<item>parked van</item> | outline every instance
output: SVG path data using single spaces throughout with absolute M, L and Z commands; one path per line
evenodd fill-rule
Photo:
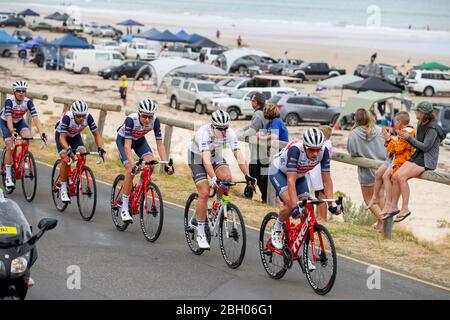
M 123 55 L 118 52 L 111 51 L 107 50 L 83 49 L 74 49 L 69 51 L 65 57 L 65 61 L 64 68 L 69 71 L 73 71 L 75 73 L 79 73 L 86 74 L 92 72 L 96 73 L 100 70 L 107 67 L 116 65 L 121 63 L 124 59 Z

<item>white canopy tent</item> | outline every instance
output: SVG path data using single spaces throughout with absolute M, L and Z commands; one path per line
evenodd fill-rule
M 344 85 L 359 81 L 364 79 L 358 76 L 348 74 L 346 75 L 345 75 L 334 77 L 320 81 L 317 83 L 317 87 L 325 88 L 330 89 L 342 89 Z
M 176 72 L 184 74 L 206 75 L 223 75 L 228 74 L 224 70 L 213 65 L 201 63 L 197 63 L 188 66 L 182 67 L 176 70 Z
M 264 52 L 257 50 L 252 49 L 248 49 L 242 48 L 244 49 L 233 49 L 226 51 L 222 53 L 226 60 L 226 66 L 225 70 L 228 72 L 233 64 L 240 58 L 248 56 L 253 55 L 261 57 L 270 57 L 270 55 Z

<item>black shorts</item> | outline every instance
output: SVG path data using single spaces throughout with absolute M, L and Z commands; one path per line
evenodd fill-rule
M 208 181 L 208 176 L 206 171 L 203 165 L 203 161 L 202 160 L 201 155 L 195 153 L 189 150 L 188 155 L 188 163 L 191 173 L 193 179 L 196 185 L 197 185 L 203 182 Z M 211 157 L 211 163 L 215 172 L 218 168 L 222 166 L 228 166 L 226 160 L 221 157 Z

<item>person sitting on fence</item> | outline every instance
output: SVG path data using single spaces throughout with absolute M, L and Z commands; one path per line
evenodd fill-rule
M 126 75 L 122 75 L 120 78 L 121 82 L 120 81 L 119 93 L 122 100 L 124 108 L 127 104 L 127 90 L 128 84 L 127 77 Z
M 392 200 L 391 205 L 388 211 L 387 217 L 391 217 L 397 215 L 395 222 L 400 222 L 407 218 L 411 213 L 408 206 L 410 191 L 408 183 L 409 179 L 420 176 L 425 171 L 434 170 L 437 166 L 439 155 L 439 147 L 440 143 L 445 137 L 444 131 L 435 118 L 436 117 L 433 110 L 433 106 L 430 102 L 424 101 L 419 103 L 414 110 L 418 121 L 416 138 L 405 132 L 397 131 L 399 138 L 404 140 L 413 146 L 416 150 L 409 160 L 404 163 L 393 176 Z M 401 194 L 402 198 L 402 206 L 400 210 L 398 208 L 398 201 Z
M 5 184 L 6 188 L 13 188 L 15 184 L 12 178 L 12 160 L 11 151 L 13 143 L 18 133 L 22 137 L 29 137 L 31 133 L 27 124 L 23 116 L 29 111 L 33 120 L 33 121 L 39 132 L 41 139 L 45 141 L 47 140 L 46 134 L 44 132 L 33 101 L 26 97 L 26 92 L 28 88 L 28 85 L 26 81 L 15 81 L 12 87 L 14 96 L 14 98 L 5 99 L 4 107 L 0 112 L 0 127 L 6 147 L 5 158 L 5 167 L 6 171 Z
M 134 162 L 132 152 L 133 149 L 138 157 L 147 162 L 153 160 L 153 152 L 145 137 L 147 133 L 153 130 L 155 136 L 158 153 L 162 161 L 167 161 L 167 157 L 161 134 L 160 121 L 155 115 L 157 108 L 157 104 L 150 99 L 142 99 L 138 106 L 138 112 L 128 115 L 123 123 L 117 130 L 117 135 L 116 144 L 118 148 L 120 159 L 126 169 L 126 173 L 123 188 L 121 217 L 123 221 L 132 223 L 133 220 L 129 212 L 129 196 L 132 188 L 133 180 L 133 172 Z M 166 164 L 164 169 L 167 174 L 172 175 L 174 172 L 174 168 Z
M 87 103 L 83 101 L 77 100 L 72 103 L 69 111 L 63 113 L 60 119 L 55 126 L 55 140 L 58 152 L 62 161 L 60 171 L 61 188 L 60 193 L 60 198 L 62 202 L 70 202 L 70 198 L 67 189 L 67 182 L 70 158 L 74 152 L 78 152 L 82 153 L 86 151 L 81 135 L 81 133 L 88 125 L 94 137 L 98 153 L 102 158 L 106 152 L 102 147 L 102 138 L 97 129 L 97 126 L 92 116 L 89 112 Z
M 316 198 L 321 199 L 325 199 L 324 187 L 321 172 L 321 164 L 319 163 L 310 171 L 306 175 L 310 191 L 314 191 Z M 324 146 L 328 151 L 330 160 L 333 152 L 331 137 L 332 131 L 332 127 L 328 125 L 322 125 L 318 128 L 323 132 L 325 139 Z M 325 203 L 323 203 L 318 205 L 318 223 L 327 222 L 327 208 Z

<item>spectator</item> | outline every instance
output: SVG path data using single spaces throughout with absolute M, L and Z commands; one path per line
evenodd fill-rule
M 377 196 L 381 190 L 381 186 L 384 186 L 386 196 L 383 210 L 382 211 L 382 219 L 384 220 L 388 218 L 387 213 L 391 205 L 392 187 L 392 181 L 391 183 L 392 176 L 400 167 L 405 161 L 409 159 L 414 150 L 412 146 L 404 140 L 392 138 L 390 133 L 385 130 L 382 130 L 382 135 L 385 140 L 385 146 L 390 155 L 389 159 L 390 161 L 388 166 L 383 165 L 377 170 L 374 190 L 374 194 L 368 206 L 369 207 L 374 204 L 378 204 Z M 409 125 L 410 121 L 409 115 L 405 110 L 397 113 L 394 120 L 394 130 L 399 130 L 405 132 L 414 137 L 415 135 L 415 129 Z
M 127 103 L 127 90 L 128 84 L 127 77 L 126 75 L 122 75 L 120 78 L 121 81 L 119 90 L 120 96 L 121 100 L 122 98 L 123 106 L 125 107 Z
M 309 185 L 309 189 L 315 192 L 315 197 L 319 199 L 325 199 L 324 189 L 321 172 L 321 167 L 320 162 L 317 166 L 306 174 Z M 318 127 L 323 133 L 325 137 L 324 148 L 326 148 L 331 159 L 333 151 L 331 138 L 332 132 L 332 127 L 328 125 L 322 125 Z M 318 219 L 319 223 L 327 222 L 327 203 L 322 204 L 318 205 Z
M 219 40 L 220 38 L 220 31 L 221 30 L 217 29 L 216 34 L 216 39 Z
M 408 206 L 409 202 L 410 191 L 408 183 L 409 179 L 420 176 L 424 171 L 435 170 L 437 166 L 439 155 L 439 148 L 440 142 L 444 139 L 445 135 L 442 129 L 438 124 L 433 111 L 433 107 L 430 102 L 422 101 L 414 110 L 418 122 L 416 138 L 412 137 L 407 133 L 397 130 L 398 138 L 405 140 L 413 146 L 416 150 L 409 160 L 404 163 L 393 176 L 392 199 L 391 205 L 387 217 L 396 216 L 395 222 L 400 222 L 407 218 L 411 213 Z M 398 201 L 401 194 L 402 198 L 402 207 L 398 211 Z
M 283 121 L 280 117 L 280 112 L 278 108 L 275 104 L 268 104 L 264 109 L 264 118 L 268 121 L 264 128 L 267 132 L 259 132 L 256 134 L 258 140 L 278 140 L 286 142 L 289 142 L 288 131 Z
M 137 34 L 140 34 L 141 33 L 141 29 L 139 27 L 137 30 Z
M 263 202 L 267 202 L 267 178 L 269 161 L 268 150 L 262 146 L 254 143 L 254 140 L 250 145 L 250 154 L 251 160 L 249 166 L 249 174 L 257 179 L 257 183 L 260 190 Z M 263 109 L 264 109 L 266 100 L 264 95 L 257 92 L 252 96 L 251 101 L 252 107 L 254 110 L 250 124 L 244 128 L 238 131 L 238 136 L 241 138 L 245 138 L 248 143 L 249 137 L 256 137 L 257 132 L 264 128 L 266 122 L 264 118 Z
M 240 34 L 237 39 L 237 45 L 239 49 L 242 45 L 242 39 Z
M 383 139 L 381 136 L 381 128 L 375 125 L 375 120 L 366 109 L 358 109 L 355 114 L 355 124 L 349 136 L 347 147 L 349 154 L 353 157 L 361 157 L 378 160 L 385 160 L 386 156 Z M 375 170 L 358 166 L 358 178 L 361 188 L 364 202 L 368 205 L 373 195 L 375 179 Z M 374 204 L 369 208 L 377 219 L 377 223 L 375 227 L 379 233 L 383 231 L 383 222 L 381 218 L 381 210 L 379 204 Z

